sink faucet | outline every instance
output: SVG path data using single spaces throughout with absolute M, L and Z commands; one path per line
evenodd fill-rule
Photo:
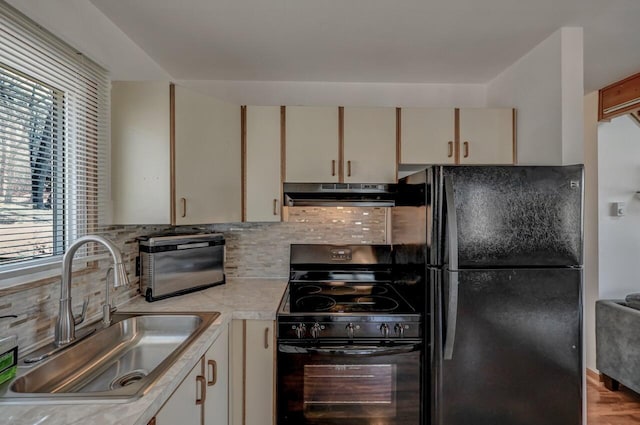
M 129 282 L 120 251 L 112 242 L 100 236 L 94 235 L 88 235 L 79 238 L 71 244 L 63 256 L 60 304 L 59 314 L 56 323 L 54 344 L 59 347 L 72 343 L 75 339 L 75 325 L 82 323 L 86 310 L 86 301 L 83 307 L 82 315 L 76 319 L 72 312 L 71 295 L 72 263 L 74 255 L 81 245 L 90 242 L 96 242 L 105 246 L 111 255 L 114 263 L 114 287 L 128 285 Z M 108 292 L 107 294 L 107 305 L 108 303 Z

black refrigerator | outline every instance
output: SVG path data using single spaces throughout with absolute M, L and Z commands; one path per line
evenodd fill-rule
M 426 282 L 424 305 L 429 348 L 425 355 L 425 423 L 431 425 L 581 425 L 583 414 L 583 356 L 582 352 L 583 166 L 434 166 L 400 181 L 392 233 L 405 241 L 393 239 L 400 261 L 414 263 L 424 261 Z M 420 238 L 411 229 L 420 229 Z

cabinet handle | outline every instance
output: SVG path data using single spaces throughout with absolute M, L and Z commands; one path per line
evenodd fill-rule
M 349 161 L 351 160 L 347 161 L 347 171 L 348 169 L 347 176 L 350 177 L 351 177 L 352 173 L 351 161 Z
M 449 158 L 453 157 L 454 150 L 453 147 L 453 141 L 449 141 L 448 144 L 448 156 Z
M 332 168 L 331 175 L 334 176 L 335 176 L 335 169 L 336 161 L 334 160 L 332 160 L 332 166 L 331 170 Z
M 182 213 L 181 217 L 183 218 L 186 217 L 186 198 L 181 198 L 182 208 Z
M 208 386 L 212 386 L 216 384 L 217 380 L 217 362 L 214 360 L 208 360 L 207 364 L 209 368 L 208 371 L 212 373 L 211 374 L 207 383 Z
M 278 202 L 277 199 L 274 199 L 273 202 L 273 215 L 276 216 L 277 214 L 277 206 Z
M 264 348 L 267 349 L 269 348 L 269 327 L 265 328 L 264 337 Z
M 464 158 L 468 158 L 469 156 L 469 142 L 467 141 L 465 141 L 463 145 L 464 145 Z
M 200 397 L 199 399 L 196 394 L 196 398 L 195 404 L 198 405 L 202 405 L 206 399 L 206 381 L 204 376 L 197 376 L 196 379 L 196 383 L 199 384 L 200 390 Z M 197 395 L 197 386 L 196 388 L 196 393 Z

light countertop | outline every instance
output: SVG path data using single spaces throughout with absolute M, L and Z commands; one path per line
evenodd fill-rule
M 151 303 L 147 303 L 141 296 L 118 308 L 122 312 L 221 312 L 220 317 L 196 339 L 177 361 L 162 375 L 144 396 L 134 401 L 122 403 L 43 404 L 34 403 L 17 405 L 9 404 L 0 404 L 0 416 L 2 424 L 13 425 L 82 425 L 89 423 L 93 425 L 146 425 L 171 395 L 219 335 L 221 331 L 232 319 L 275 320 L 277 308 L 287 283 L 286 279 L 277 279 L 237 278 L 228 280 L 226 284 L 200 291 Z

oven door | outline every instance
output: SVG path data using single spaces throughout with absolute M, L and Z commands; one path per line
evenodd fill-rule
M 386 346 L 364 345 L 326 344 L 317 347 L 283 343 L 278 344 L 278 385 L 277 389 L 278 411 L 278 425 L 330 425 L 334 424 L 365 425 L 416 425 L 420 423 L 421 411 L 421 357 L 422 345 L 419 341 Z

